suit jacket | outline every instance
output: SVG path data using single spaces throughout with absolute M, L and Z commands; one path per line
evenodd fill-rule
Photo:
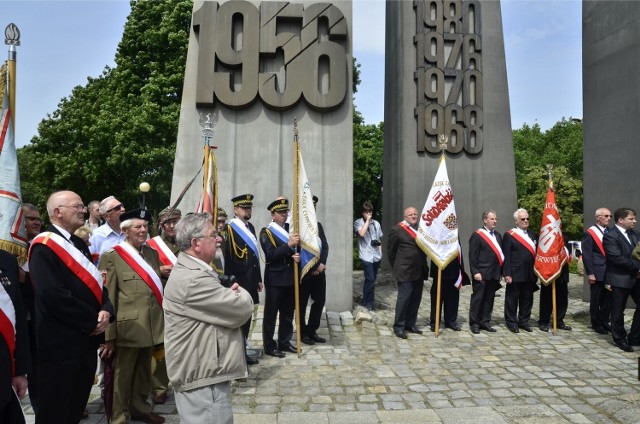
M 111 314 L 111 322 L 116 318 L 106 287 L 103 288 L 103 300 L 101 305 L 89 288 L 68 268 L 50 248 L 42 244 L 37 244 L 31 248 L 29 259 L 29 269 L 35 292 L 35 309 L 36 345 L 39 358 L 50 360 L 60 360 L 80 358 L 97 349 L 100 343 L 104 343 L 104 335 L 90 336 L 97 324 L 98 313 L 103 309 Z M 71 235 L 70 242 L 91 261 L 90 252 L 85 242 L 75 235 Z M 47 230 L 64 237 L 53 225 Z
M 229 276 L 235 275 L 239 284 L 251 294 L 254 303 L 258 303 L 258 285 L 262 280 L 260 269 L 260 258 L 255 254 L 253 250 L 230 224 L 227 223 L 226 230 L 227 235 L 222 247 L 224 258 L 224 274 Z M 255 236 L 255 230 L 253 225 L 249 222 L 247 226 L 250 232 Z
M 303 283 L 311 279 L 311 284 L 313 281 L 313 279 L 318 278 L 326 281 L 326 275 L 324 272 L 317 275 L 311 275 L 312 271 L 316 270 L 320 264 L 324 264 L 326 266 L 328 256 L 329 246 L 321 223 L 318 221 L 318 234 L 321 240 L 322 244 L 319 259 L 316 263 L 306 275 L 303 279 Z
M 468 276 L 465 271 L 464 262 L 463 258 L 459 259 L 455 257 L 441 272 L 441 278 L 443 283 L 455 283 L 460 276 L 460 271 L 462 271 L 462 285 L 470 285 L 470 280 Z M 430 268 L 430 275 L 433 280 L 434 284 L 437 284 L 438 272 L 438 268 L 436 264 L 435 265 L 432 260 Z
M 117 315 L 116 322 L 109 325 L 105 333 L 106 340 L 115 340 L 116 346 L 136 348 L 149 347 L 163 343 L 164 335 L 164 319 L 162 307 L 157 301 L 151 289 L 137 273 L 127 264 L 115 250 L 111 249 L 103 254 L 100 261 L 99 268 L 107 271 L 107 287 L 112 296 L 113 305 Z M 142 257 L 154 270 L 160 276 L 159 268 L 161 264 L 158 253 L 150 247 L 143 245 L 142 250 Z
M 390 231 L 387 240 L 387 255 L 392 268 L 394 277 L 398 282 L 423 281 L 428 278 L 428 264 L 425 253 L 420 249 L 415 240 L 409 233 L 398 224 L 395 224 Z
M 15 310 L 16 320 L 15 345 L 14 355 L 15 375 L 24 375 L 31 372 L 31 361 L 29 345 L 29 338 L 27 333 L 26 314 L 21 297 L 18 270 L 18 265 L 16 257 L 8 252 L 0 249 L 0 273 L 6 278 L 0 281 L 12 301 Z M 11 384 L 13 375 L 13 370 L 10 358 L 9 348 L 2 336 L 0 336 L 0 410 L 9 403 L 9 400 L 14 396 Z
M 295 263 L 292 257 L 294 250 L 285 243 L 284 243 L 266 227 L 261 230 L 259 240 L 264 253 L 266 263 L 264 277 L 264 284 L 267 286 L 293 286 L 294 274 L 293 267 Z M 289 225 L 285 223 L 285 230 L 289 230 Z
M 490 280 L 499 281 L 501 277 L 501 266 L 497 257 L 493 250 L 483 238 L 474 231 L 469 240 L 469 259 L 471 278 L 479 272 L 482 276 L 482 281 Z M 496 231 L 493 232 L 499 245 L 502 246 L 502 236 Z
M 586 275 L 595 275 L 597 281 L 603 281 L 605 277 L 606 265 L 606 258 L 602 253 L 591 235 L 585 230 L 581 244 L 583 256 L 583 263 Z
M 535 256 L 530 253 L 529 249 L 525 246 L 508 232 L 506 232 L 503 238 L 502 248 L 505 258 L 502 269 L 502 273 L 505 277 L 510 276 L 514 282 L 527 282 L 536 281 L 537 277 L 534 272 Z M 527 235 L 533 242 L 537 247 L 537 236 L 533 231 L 527 230 Z M 521 231 L 519 234 L 522 235 Z
M 615 225 L 604 236 L 603 243 L 606 255 L 606 264 L 605 281 L 614 287 L 623 288 L 632 288 L 637 281 L 636 277 L 640 269 L 640 261 L 633 259 L 631 253 L 635 245 L 640 240 L 640 236 L 634 230 L 629 230 L 630 243 Z

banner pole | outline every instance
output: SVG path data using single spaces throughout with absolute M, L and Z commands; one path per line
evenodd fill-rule
M 299 198 L 298 194 L 299 186 L 299 172 L 298 168 L 299 148 L 297 122 L 294 118 L 294 172 L 293 215 L 292 224 L 295 231 L 299 232 L 299 212 L 298 208 Z M 294 286 L 295 308 L 296 337 L 297 345 L 297 353 L 299 359 L 301 356 L 301 335 L 300 320 L 299 279 L 299 264 L 294 264 Z M 296 251 L 300 250 L 296 246 Z

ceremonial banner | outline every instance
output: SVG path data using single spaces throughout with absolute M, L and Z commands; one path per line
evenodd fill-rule
M 218 206 L 217 201 L 217 169 L 214 152 L 213 151 L 215 147 L 205 146 L 204 161 L 204 166 L 205 172 L 203 178 L 203 192 L 196 210 L 197 213 L 207 212 L 212 215 L 214 222 L 217 220 L 217 210 Z
M 447 266 L 458 254 L 458 222 L 455 207 L 454 198 L 448 176 L 446 165 L 445 156 L 441 155 L 440 164 L 430 191 L 420 217 L 418 232 L 416 239 L 418 245 L 433 261 L 441 269 Z
M 7 89 L 8 78 L 13 77 L 7 74 L 7 64 L 0 67 L 0 103 L 2 108 L 0 112 L 0 248 L 9 252 L 19 257 L 21 264 L 26 260 L 26 231 L 24 227 L 21 205 L 20 177 L 18 167 L 15 145 L 13 125 L 9 105 L 9 94 Z
M 541 229 L 538 244 L 534 270 L 545 285 L 548 285 L 559 276 L 562 268 L 567 259 L 567 255 L 564 244 L 561 227 L 561 222 L 556 204 L 554 188 L 552 183 L 550 183 L 548 189 L 542 220 Z
M 300 280 L 316 264 L 319 259 L 321 248 L 321 241 L 318 234 L 318 227 L 314 204 L 310 187 L 304 166 L 300 150 L 298 150 L 298 217 L 299 229 L 294 229 L 291 233 L 298 233 L 300 238 L 300 261 L 301 273 Z

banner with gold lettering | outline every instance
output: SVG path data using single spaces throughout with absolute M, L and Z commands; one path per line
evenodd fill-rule
M 561 221 L 557 208 L 554 190 L 552 180 L 550 179 L 547 195 L 545 203 L 535 262 L 534 271 L 540 278 L 545 285 L 548 285 L 559 276 L 563 266 L 567 259 L 567 255 L 564 244 L 561 226 Z
M 419 226 L 416 238 L 417 243 L 439 268 L 445 268 L 458 254 L 458 224 L 453 194 L 447 171 L 445 158 L 442 154 L 436 175 L 419 220 Z

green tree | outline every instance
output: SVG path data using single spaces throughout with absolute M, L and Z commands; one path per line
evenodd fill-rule
M 582 235 L 583 199 L 582 183 L 583 179 L 583 143 L 582 122 L 563 119 L 543 133 L 538 124 L 531 126 L 525 125 L 521 128 L 513 131 L 513 135 L 517 193 L 519 206 L 528 210 L 532 219 L 531 228 L 540 229 L 542 209 L 546 195 L 548 178 L 546 168 L 548 164 L 553 166 L 554 185 L 556 190 L 556 200 L 563 224 L 563 231 L 571 238 L 578 238 Z
M 39 205 L 42 211 L 48 194 L 59 189 L 70 189 L 78 192 L 85 201 L 115 195 L 130 208 L 138 206 L 140 201 L 139 182 L 148 181 L 153 190 L 147 196 L 147 204 L 152 211 L 157 212 L 168 204 L 170 192 L 185 64 L 188 45 L 192 5 L 192 1 L 131 1 L 131 9 L 115 59 L 116 68 L 106 68 L 101 77 L 88 79 L 87 85 L 74 88 L 70 96 L 62 100 L 55 111 L 40 123 L 37 136 L 32 139 L 32 143 L 18 151 L 24 199 Z

